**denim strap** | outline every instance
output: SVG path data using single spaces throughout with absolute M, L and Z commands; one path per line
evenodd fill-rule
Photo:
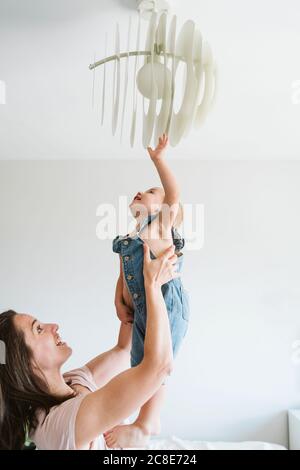
M 157 214 L 151 214 L 146 217 L 143 221 L 140 229 L 137 233 L 137 235 L 139 235 L 143 229 L 153 221 L 159 214 L 160 213 L 155 213 Z

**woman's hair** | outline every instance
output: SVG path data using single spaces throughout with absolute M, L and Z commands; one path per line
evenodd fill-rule
M 32 350 L 26 345 L 23 332 L 17 329 L 14 322 L 14 317 L 18 314 L 14 311 L 10 310 L 0 314 L 0 352 L 4 352 L 3 357 L 0 357 L 0 450 L 5 450 L 22 449 L 24 445 L 28 432 L 35 429 L 37 425 L 36 413 L 38 409 L 45 412 L 45 417 L 49 412 L 51 407 L 60 404 L 68 399 L 72 398 L 72 395 L 62 397 L 58 397 L 48 392 L 47 382 L 34 373 L 32 367 Z

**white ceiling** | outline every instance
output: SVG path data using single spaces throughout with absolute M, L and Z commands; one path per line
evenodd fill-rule
M 135 148 L 131 150 L 127 129 L 121 145 L 119 137 L 112 137 L 110 112 L 104 127 L 99 126 L 101 72 L 96 74 L 96 107 L 91 107 L 92 73 L 88 68 L 95 52 L 97 60 L 104 56 L 104 38 L 107 31 L 112 51 L 115 22 L 119 21 L 122 37 L 121 49 L 125 51 L 129 15 L 134 13 L 135 0 L 0 0 L 0 79 L 7 83 L 7 105 L 0 105 L 0 159 L 31 159 L 143 158 L 140 134 Z M 293 86 L 300 78 L 300 0 L 254 0 L 250 2 L 238 0 L 172 0 L 173 10 L 178 16 L 180 24 L 192 18 L 212 47 L 218 68 L 219 86 L 217 99 L 214 109 L 201 129 L 193 132 L 175 148 L 169 151 L 176 158 L 221 159 L 300 158 L 300 105 L 292 102 Z M 132 103 L 128 102 L 126 121 L 131 119 Z M 111 88 L 107 95 L 107 103 L 111 109 Z

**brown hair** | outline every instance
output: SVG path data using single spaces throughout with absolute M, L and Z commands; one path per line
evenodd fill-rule
M 17 329 L 13 320 L 17 314 L 13 309 L 0 314 L 0 340 L 5 347 L 4 350 L 5 354 L 4 361 L 0 356 L 0 450 L 5 450 L 22 449 L 27 436 L 27 432 L 36 428 L 37 424 L 36 414 L 37 410 L 41 410 L 48 414 L 51 407 L 60 404 L 68 399 L 72 398 L 72 394 L 62 397 L 58 397 L 49 393 L 46 380 L 43 380 L 34 373 L 32 369 L 32 350 L 26 345 L 23 332 Z

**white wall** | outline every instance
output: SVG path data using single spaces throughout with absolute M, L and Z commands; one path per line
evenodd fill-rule
M 172 162 L 181 182 L 183 202 L 203 203 L 205 208 L 205 243 L 201 251 L 186 251 L 184 282 L 191 295 L 191 319 L 189 332 L 176 362 L 173 375 L 169 382 L 169 395 L 163 411 L 163 435 L 174 434 L 184 438 L 211 440 L 266 440 L 287 445 L 287 408 L 300 405 L 300 367 L 291 362 L 293 341 L 300 339 L 300 230 L 299 215 L 300 207 L 300 162 L 254 161 L 202 162 L 184 160 Z M 96 236 L 96 208 L 102 202 L 117 204 L 119 195 L 130 195 L 155 183 L 150 162 L 144 161 L 100 161 L 48 161 L 0 162 L 0 310 L 11 308 L 36 315 L 43 321 L 57 321 L 61 327 L 62 335 L 75 350 L 67 368 L 78 367 L 92 356 L 112 346 L 116 338 L 118 323 L 114 310 L 113 299 L 118 262 L 111 250 L 111 241 L 99 241 Z

